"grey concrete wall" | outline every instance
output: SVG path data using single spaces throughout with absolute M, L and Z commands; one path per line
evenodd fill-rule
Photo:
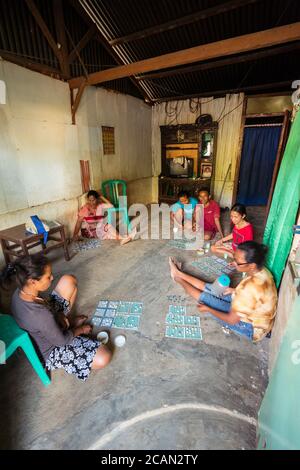
M 152 164 L 151 141 L 151 108 L 142 101 L 133 97 L 105 90 L 101 88 L 89 87 L 85 91 L 76 117 L 78 138 L 83 156 L 91 161 L 92 178 L 94 187 L 99 188 L 103 180 L 110 179 L 125 179 L 132 193 L 129 192 L 129 200 L 134 198 L 134 202 L 152 202 Z M 115 155 L 103 155 L 102 126 L 115 127 Z

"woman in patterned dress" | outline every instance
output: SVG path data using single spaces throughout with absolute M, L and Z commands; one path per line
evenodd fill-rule
M 79 316 L 74 319 L 70 319 L 70 313 L 75 301 L 77 293 L 77 279 L 72 275 L 63 275 L 48 298 L 39 295 L 47 291 L 53 280 L 51 265 L 45 256 L 40 253 L 23 257 L 8 265 L 0 274 L 0 285 L 5 285 L 10 279 L 15 278 L 18 286 L 12 297 L 11 308 L 14 318 L 20 327 L 28 332 L 49 371 L 62 367 L 67 373 L 75 375 L 79 379 L 84 381 L 88 378 L 91 371 L 101 369 L 108 365 L 111 359 L 112 355 L 109 349 L 98 341 L 89 337 L 92 330 L 91 325 L 86 324 L 87 316 Z
M 96 190 L 90 190 L 87 195 L 87 203 L 80 209 L 74 231 L 72 240 L 74 241 L 79 239 L 79 235 L 80 229 L 82 237 L 87 238 L 98 238 L 102 240 L 120 240 L 120 244 L 123 245 L 131 241 L 134 237 L 136 232 L 131 232 L 128 236 L 122 237 L 112 225 L 104 222 L 104 214 L 106 209 L 113 208 L 113 206 L 108 199 L 101 195 L 101 197 Z

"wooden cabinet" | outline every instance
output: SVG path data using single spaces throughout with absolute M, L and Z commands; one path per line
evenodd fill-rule
M 182 190 L 188 190 L 194 197 L 200 188 L 205 188 L 212 192 L 213 188 L 218 124 L 213 122 L 208 126 L 200 126 L 197 124 L 193 124 L 173 126 L 161 126 L 161 139 L 162 149 L 161 156 L 162 170 L 159 180 L 159 202 L 174 203 L 178 198 L 178 193 Z

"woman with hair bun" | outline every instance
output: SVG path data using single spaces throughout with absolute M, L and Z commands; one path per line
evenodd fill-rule
M 88 337 L 92 330 L 91 325 L 85 323 L 88 317 L 81 315 L 72 320 L 69 315 L 77 295 L 77 279 L 72 275 L 65 275 L 61 277 L 49 298 L 39 296 L 47 291 L 53 280 L 52 270 L 49 260 L 43 255 L 39 253 L 23 257 L 8 265 L 0 274 L 0 286 L 5 287 L 13 278 L 18 286 L 13 295 L 11 303 L 11 311 L 18 325 L 29 333 L 44 360 L 46 368 L 50 371 L 62 367 L 67 373 L 75 375 L 79 379 L 84 381 L 88 378 L 91 371 L 104 368 L 110 362 L 112 355 L 109 349 L 98 341 Z

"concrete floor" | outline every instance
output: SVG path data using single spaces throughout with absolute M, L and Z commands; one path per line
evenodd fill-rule
M 140 332 L 126 332 L 127 342 L 124 348 L 115 351 L 111 364 L 104 371 L 92 372 L 88 382 L 83 383 L 61 370 L 52 373 L 52 383 L 48 388 L 44 388 L 21 351 L 13 355 L 5 366 L 0 366 L 0 449 L 177 449 L 254 449 L 256 433 L 255 421 L 267 382 L 267 358 L 268 338 L 255 345 L 231 333 L 227 335 L 213 318 L 201 317 L 203 341 L 199 342 L 168 339 L 164 337 L 164 322 L 168 307 L 167 294 L 184 294 L 180 287 L 174 284 L 169 276 L 168 257 L 173 254 L 185 262 L 185 269 L 192 271 L 190 264 L 197 256 L 191 252 L 172 249 L 165 241 L 149 241 L 139 240 L 122 247 L 115 242 L 106 242 L 99 248 L 78 254 L 68 263 L 54 251 L 53 268 L 57 280 L 64 273 L 74 273 L 79 279 L 79 291 L 76 312 L 91 315 L 99 299 L 144 301 Z M 198 314 L 194 305 L 188 308 L 190 314 Z M 121 330 L 112 330 L 113 337 Z

